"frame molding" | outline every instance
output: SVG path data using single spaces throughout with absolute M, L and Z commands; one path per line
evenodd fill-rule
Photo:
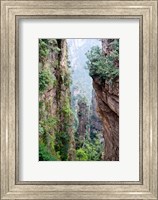
M 72 1 L 64 1 L 60 0 L 54 1 L 49 1 L 37 0 L 31 1 L 1 0 L 1 100 L 0 104 L 1 112 L 1 199 L 157 199 L 157 111 L 157 0 L 151 0 L 147 1 L 143 0 L 127 1 L 122 0 L 112 1 L 103 0 L 89 1 L 80 0 Z M 143 64 L 142 72 L 142 82 L 140 90 L 142 94 L 142 99 L 140 102 L 142 109 L 140 115 L 141 129 L 142 135 L 140 135 L 141 144 L 140 155 L 142 161 L 140 171 L 142 175 L 139 182 L 111 182 L 91 183 L 71 182 L 71 184 L 46 182 L 18 182 L 18 162 L 17 158 L 18 148 L 18 86 L 17 68 L 18 56 L 16 53 L 18 49 L 17 35 L 18 25 L 18 19 L 23 18 L 51 18 L 53 17 L 64 18 L 62 17 L 77 18 L 138 18 L 140 22 L 140 28 L 142 31 L 142 44 L 139 48 L 143 50 L 140 56 L 140 64 Z

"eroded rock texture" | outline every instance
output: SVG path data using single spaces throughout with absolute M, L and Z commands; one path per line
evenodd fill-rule
M 99 137 L 100 141 L 100 142 L 104 142 L 104 139 L 102 134 L 103 130 L 103 125 L 102 120 L 101 120 L 98 112 L 97 111 L 97 104 L 95 91 L 93 88 L 92 95 L 92 100 L 91 109 L 90 124 L 90 136 L 92 139 L 97 136 Z
M 95 90 L 97 103 L 98 107 L 98 111 L 103 123 L 104 131 L 103 131 L 105 142 L 105 151 L 104 160 L 109 161 L 118 161 L 119 159 L 119 78 L 117 78 L 112 82 L 114 83 L 110 83 L 107 81 L 102 82 L 98 79 L 93 77 L 93 86 Z M 110 48 L 110 42 L 112 41 L 108 40 L 104 39 L 103 41 L 102 39 L 102 48 L 105 56 L 109 54 L 111 49 Z M 118 61 L 116 61 L 116 65 L 114 66 L 118 67 Z
M 39 123 L 40 127 L 39 129 L 40 141 L 39 141 L 42 153 L 41 160 L 73 160 L 75 156 L 74 148 L 75 144 L 73 131 L 71 127 L 73 122 L 73 117 L 72 117 L 70 101 L 71 101 L 70 86 L 71 81 L 70 74 L 67 64 L 67 44 L 66 39 L 43 39 L 41 46 L 44 45 L 46 46 L 48 53 L 44 52 L 44 49 L 42 49 L 42 55 L 39 60 L 40 70 L 39 69 L 40 80 L 39 91 L 40 89 L 39 98 Z
M 86 133 L 90 132 L 88 130 L 87 124 L 88 125 L 89 123 L 89 110 L 87 105 L 85 101 L 83 100 L 85 99 L 80 99 L 78 102 L 78 121 L 79 121 L 77 133 L 78 133 L 80 141 L 84 142 L 86 135 Z

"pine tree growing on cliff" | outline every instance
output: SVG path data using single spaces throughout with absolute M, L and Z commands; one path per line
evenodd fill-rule
M 99 78 L 102 81 L 108 80 L 110 82 L 114 80 L 119 74 L 118 61 L 119 55 L 118 40 L 114 40 L 109 48 L 113 49 L 105 56 L 101 49 L 97 46 L 92 47 L 91 50 L 86 53 L 86 55 L 88 59 L 87 63 L 87 68 L 89 69 L 89 73 L 92 78 L 95 77 Z

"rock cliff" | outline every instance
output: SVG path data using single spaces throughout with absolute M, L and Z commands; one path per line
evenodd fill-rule
M 71 129 L 70 129 L 72 121 L 72 114 L 70 102 L 71 100 L 70 90 L 70 86 L 71 80 L 69 70 L 67 64 L 68 64 L 67 53 L 67 44 L 65 39 L 41 39 L 40 43 L 39 54 L 39 66 L 40 64 L 39 81 L 39 128 L 40 142 L 39 156 L 41 160 L 66 160 L 73 159 L 74 136 Z
M 100 118 L 101 117 L 97 115 L 99 114 L 97 111 L 97 106 L 98 108 L 97 104 L 95 91 L 93 88 L 92 93 L 92 99 L 91 108 L 90 123 L 90 136 L 93 140 L 94 137 L 98 137 L 102 143 L 103 141 L 104 143 L 104 139 L 102 134 L 103 130 L 103 124 Z
M 87 132 L 88 134 L 89 132 L 88 128 L 89 130 L 88 124 L 89 126 L 89 109 L 86 102 L 84 98 L 80 98 L 78 101 L 78 112 L 77 112 L 79 124 L 78 122 L 78 129 L 77 131 L 80 142 L 84 142 Z
M 95 90 L 98 109 L 97 109 L 102 120 L 104 129 L 103 132 L 104 137 L 105 141 L 105 147 L 104 160 L 109 161 L 118 161 L 119 159 L 119 77 L 117 77 L 111 82 L 110 82 L 106 80 L 102 81 L 97 77 L 93 77 L 93 86 Z M 109 55 L 112 50 L 111 43 L 113 40 L 102 39 L 102 49 L 105 56 Z M 118 68 L 119 66 L 119 60 L 117 59 L 115 60 L 114 61 L 115 67 Z

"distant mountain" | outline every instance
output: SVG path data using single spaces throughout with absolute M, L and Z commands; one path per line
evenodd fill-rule
M 91 103 L 92 93 L 92 80 L 90 76 L 89 77 L 89 72 L 86 68 L 86 63 L 87 59 L 85 53 L 89 50 L 94 46 L 100 46 L 101 48 L 101 41 L 98 39 L 67 39 L 68 49 L 68 58 L 70 62 L 72 75 L 72 87 L 77 86 L 78 86 L 79 89 L 81 94 L 82 95 L 86 97 L 89 104 Z

